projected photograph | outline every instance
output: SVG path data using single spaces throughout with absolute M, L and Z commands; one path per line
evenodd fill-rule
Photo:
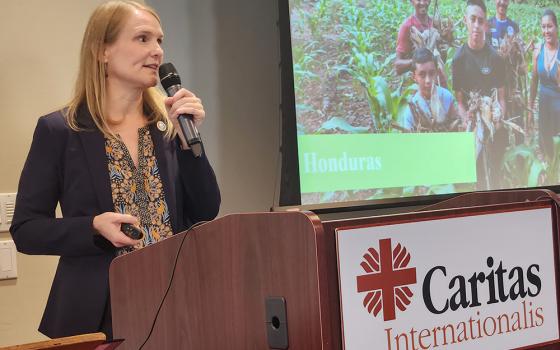
M 471 191 L 558 185 L 560 177 L 558 158 L 560 154 L 560 62 L 557 15 L 560 15 L 560 6 L 556 0 L 437 0 L 289 0 L 290 19 L 297 129 L 301 203 L 306 204 L 367 200 L 454 193 Z

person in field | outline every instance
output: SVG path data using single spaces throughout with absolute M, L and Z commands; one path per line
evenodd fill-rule
M 536 47 L 533 56 L 533 67 L 530 94 L 530 102 L 529 106 L 533 111 L 537 107 L 535 103 L 538 91 L 538 137 L 541 149 L 547 159 L 552 162 L 554 154 L 554 148 L 553 137 L 559 134 L 560 130 L 560 110 L 559 61 L 560 59 L 557 18 L 555 14 L 552 10 L 548 9 L 544 11 L 541 20 L 541 26 L 544 42 Z M 531 125 L 533 122 L 533 116 L 531 112 L 528 119 Z
M 491 46 L 496 50 L 498 50 L 505 40 L 506 36 L 513 36 L 519 33 L 519 25 L 514 21 L 508 17 L 507 13 L 510 1 L 511 0 L 495 0 L 496 11 L 496 15 L 490 18 L 488 22 L 488 27 L 487 38 Z
M 420 48 L 413 53 L 412 60 L 413 78 L 418 86 L 418 90 L 413 96 L 408 107 L 404 113 L 403 122 L 403 128 L 410 131 L 421 131 L 422 126 L 430 131 L 450 131 L 452 123 L 456 120 L 457 114 L 454 97 L 450 91 L 442 87 L 435 84 L 438 72 L 436 66 L 436 61 L 431 51 L 425 48 Z M 432 118 L 434 122 L 434 125 L 427 124 Z
M 411 38 L 411 28 L 414 27 L 420 32 L 432 29 L 434 27 L 432 17 L 428 16 L 428 11 L 431 1 L 432 0 L 410 0 L 410 1 L 414 8 L 414 14 L 413 14 L 404 20 L 400 27 L 397 40 L 396 55 L 396 59 L 394 64 L 395 70 L 398 75 L 401 75 L 412 70 L 413 67 L 412 56 L 414 48 Z M 441 86 L 447 86 L 447 79 L 443 71 L 443 67 L 439 67 L 438 74 Z
M 475 115 L 468 109 L 472 92 L 482 96 L 491 97 L 496 93 L 501 111 L 498 120 L 493 120 L 496 130 L 492 138 L 486 136 L 484 156 L 481 151 L 477 153 L 477 189 L 496 189 L 501 187 L 500 178 L 501 163 L 508 143 L 508 133 L 501 125 L 501 118 L 507 114 L 505 99 L 505 62 L 491 46 L 485 41 L 485 34 L 487 26 L 487 10 L 483 0 L 468 0 L 464 19 L 468 32 L 467 42 L 457 51 L 452 63 L 452 79 L 459 112 L 464 128 L 470 131 L 476 120 Z

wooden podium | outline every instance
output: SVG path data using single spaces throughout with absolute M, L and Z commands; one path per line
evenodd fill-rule
M 516 207 L 542 207 L 543 203 L 550 205 L 556 196 L 548 191 L 530 191 L 498 192 L 464 195 L 419 212 L 388 216 L 321 222 L 315 214 L 308 212 L 261 213 L 228 215 L 172 237 L 159 243 L 115 259 L 111 266 L 110 277 L 114 337 L 126 339 L 119 349 L 138 349 L 150 333 L 154 319 L 174 271 L 171 286 L 159 313 L 152 333 L 143 349 L 273 349 L 278 348 L 301 349 L 342 349 L 341 323 L 335 230 L 341 227 L 396 222 L 400 220 L 419 220 L 423 218 L 443 218 L 451 214 L 481 213 L 490 210 L 506 210 Z M 560 345 L 549 345 L 540 349 L 560 349 Z M 559 222 L 556 208 L 555 223 Z M 175 258 L 178 254 L 177 264 L 174 270 Z

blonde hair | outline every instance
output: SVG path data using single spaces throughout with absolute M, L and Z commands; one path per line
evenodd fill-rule
M 107 45 L 114 43 L 121 31 L 126 18 L 136 9 L 146 11 L 151 14 L 161 23 L 160 19 L 155 10 L 150 7 L 134 1 L 121 0 L 107 2 L 96 8 L 89 20 L 84 35 L 80 55 L 80 62 L 78 75 L 73 96 L 67 106 L 66 116 L 69 127 L 76 131 L 82 130 L 77 120 L 79 107 L 83 104 L 87 107 L 97 128 L 107 137 L 115 137 L 114 133 L 109 128 L 105 111 L 106 103 L 106 66 L 101 58 Z M 154 86 L 144 90 L 142 98 L 144 111 L 147 115 L 149 123 L 164 122 L 167 126 L 165 136 L 171 138 L 174 134 L 173 126 L 167 115 L 163 100 L 164 94 Z

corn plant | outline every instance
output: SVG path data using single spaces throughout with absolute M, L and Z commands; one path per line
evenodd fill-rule
M 504 156 L 502 167 L 503 167 L 505 175 L 505 180 L 510 188 L 520 187 L 536 187 L 546 185 L 555 184 L 559 182 L 560 168 L 559 170 L 560 163 L 558 159 L 560 156 L 560 136 L 553 137 L 554 147 L 554 154 L 552 159 L 545 159 L 535 145 L 519 145 L 508 150 Z
M 318 77 L 314 70 L 314 64 L 316 64 L 316 57 L 324 52 L 314 48 L 316 46 L 316 42 L 311 42 L 304 46 L 294 46 L 292 49 L 293 69 L 294 79 L 294 88 L 297 95 L 303 93 L 303 85 Z
M 513 188 L 520 187 L 539 187 L 541 175 L 544 171 L 544 167 L 543 163 L 539 158 L 534 147 L 532 147 L 522 144 L 508 150 L 504 156 L 503 166 L 507 187 Z
M 411 8 L 409 1 L 370 1 L 371 6 L 368 9 L 368 13 L 372 14 L 375 18 L 373 22 L 378 32 L 383 33 L 385 40 L 396 40 L 397 34 L 398 34 L 396 30 L 408 15 Z
M 331 13 L 330 10 L 331 0 L 318 0 L 315 5 L 313 11 L 304 13 L 309 26 L 310 31 L 314 38 L 318 38 L 321 37 L 323 27 L 329 22 Z
M 360 79 L 366 92 L 372 118 L 374 132 L 381 133 L 392 132 L 395 125 L 398 125 L 398 122 L 407 106 L 409 96 L 415 91 L 409 87 L 401 91 L 398 90 L 392 91 L 384 78 L 380 76 L 360 77 Z
M 560 136 L 554 136 L 553 139 L 554 150 L 553 154 L 552 159 L 549 159 L 550 166 L 547 168 L 546 175 L 546 179 L 547 183 L 552 184 L 557 184 L 560 180 L 560 159 L 559 161 L 560 153 Z

